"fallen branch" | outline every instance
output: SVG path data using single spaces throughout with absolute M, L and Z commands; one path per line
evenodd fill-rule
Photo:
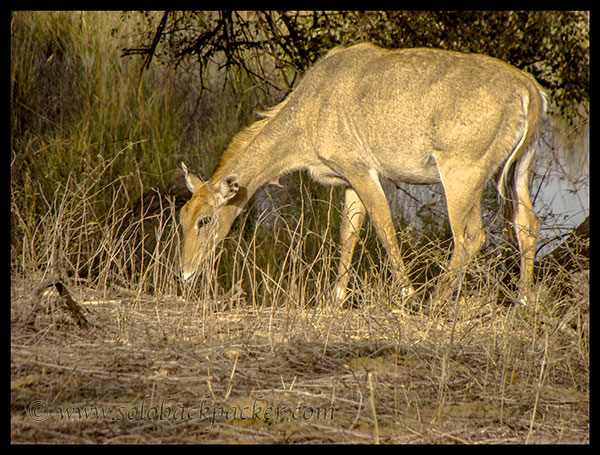
M 55 277 L 50 277 L 37 285 L 32 292 L 33 297 L 36 301 L 34 305 L 38 305 L 39 300 L 44 290 L 50 286 L 54 286 L 59 294 L 64 308 L 78 326 L 85 329 L 92 327 L 100 327 L 97 323 L 89 321 L 84 314 L 84 311 L 80 306 L 72 297 L 67 288 L 59 278 Z

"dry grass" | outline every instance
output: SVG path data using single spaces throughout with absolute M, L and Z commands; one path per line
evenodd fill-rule
M 462 303 L 454 319 L 387 309 L 374 298 L 365 297 L 360 308 L 300 308 L 295 305 L 262 307 L 252 311 L 243 299 L 233 298 L 212 305 L 175 296 L 158 300 L 155 296 L 117 291 L 102 294 L 85 286 L 71 288 L 74 296 L 89 311 L 89 317 L 101 325 L 99 329 L 80 330 L 58 310 L 56 291 L 48 290 L 39 303 L 48 311 L 38 311 L 32 322 L 30 313 L 33 303 L 29 300 L 31 280 L 14 279 L 12 289 L 13 321 L 11 333 L 11 437 L 13 442 L 111 443 L 158 442 L 361 443 L 589 443 L 589 360 L 586 341 L 571 319 L 554 325 L 539 321 L 540 303 L 530 310 L 515 308 L 491 308 L 472 316 L 470 304 Z
M 241 222 L 217 259 L 192 284 L 183 286 L 177 277 L 178 239 L 173 207 L 168 205 L 152 226 L 160 241 L 147 248 L 144 260 L 134 260 L 135 242 L 146 224 L 132 221 L 125 231 L 120 227 L 126 212 L 116 209 L 100 218 L 76 216 L 88 205 L 76 177 L 48 200 L 47 214 L 35 228 L 31 243 L 23 240 L 24 257 L 31 257 L 28 274 L 13 273 L 11 287 L 11 438 L 13 442 L 110 443 L 164 442 L 359 443 L 589 443 L 589 277 L 583 272 L 563 277 L 568 292 L 559 297 L 551 287 L 539 285 L 538 299 L 528 308 L 498 305 L 499 278 L 494 271 L 501 260 L 490 251 L 479 258 L 468 273 L 461 299 L 433 308 L 424 291 L 410 307 L 402 306 L 383 262 L 376 262 L 377 251 L 359 250 L 357 269 L 352 278 L 352 297 L 342 309 L 328 301 L 337 255 L 336 233 L 325 219 L 319 234 L 311 228 L 319 203 L 333 213 L 331 200 L 307 202 L 295 223 L 280 214 L 268 227 L 277 240 L 260 233 L 261 221 L 248 233 Z M 33 287 L 57 270 L 74 300 L 82 305 L 94 327 L 80 329 L 65 311 L 54 287 L 36 295 Z M 446 250 L 435 244 L 412 255 L 409 267 L 443 260 Z M 96 257 L 95 274 L 83 278 L 66 272 Z M 119 179 L 101 192 L 117 199 L 124 190 Z M 267 250 L 279 256 L 277 270 L 261 259 Z M 95 194 L 93 185 L 88 182 L 89 195 Z

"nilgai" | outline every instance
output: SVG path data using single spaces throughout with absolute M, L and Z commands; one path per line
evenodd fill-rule
M 333 49 L 307 72 L 297 87 L 282 102 L 262 114 L 262 118 L 236 135 L 223 155 L 219 167 L 206 183 L 182 165 L 192 197 L 182 209 L 180 218 L 183 228 L 182 277 L 188 279 L 214 251 L 250 198 L 261 187 L 292 171 L 306 169 L 319 183 L 345 186 L 344 214 L 341 227 L 341 257 L 333 297 L 339 301 L 345 298 L 353 252 L 365 217 L 369 215 L 378 237 L 388 252 L 403 298 L 415 292 L 406 274 L 389 208 L 379 179 L 416 184 L 443 183 L 454 242 L 454 250 L 445 275 L 454 277 L 479 250 L 484 241 L 480 204 L 485 181 L 493 176 L 506 207 L 505 215 L 512 224 L 520 252 L 520 300 L 526 302 L 531 289 L 536 241 L 539 225 L 529 194 L 529 169 L 546 106 L 546 95 L 532 76 L 499 60 L 487 56 L 423 48 L 390 50 L 364 43 L 344 48 Z

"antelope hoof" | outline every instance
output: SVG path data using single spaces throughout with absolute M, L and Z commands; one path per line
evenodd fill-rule
M 408 285 L 410 286 L 405 286 L 401 288 L 400 293 L 400 297 L 404 300 L 408 298 L 414 294 L 415 293 L 414 289 L 412 285 Z
M 339 304 L 343 303 L 347 296 L 347 291 L 345 287 L 341 287 L 337 286 L 334 290 L 333 294 L 333 298 L 336 303 Z

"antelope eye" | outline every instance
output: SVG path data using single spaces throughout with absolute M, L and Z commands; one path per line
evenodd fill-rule
M 196 222 L 196 227 L 195 225 L 196 230 L 202 229 L 201 228 L 212 221 L 212 218 L 209 216 L 205 216 L 207 217 L 199 218 Z

